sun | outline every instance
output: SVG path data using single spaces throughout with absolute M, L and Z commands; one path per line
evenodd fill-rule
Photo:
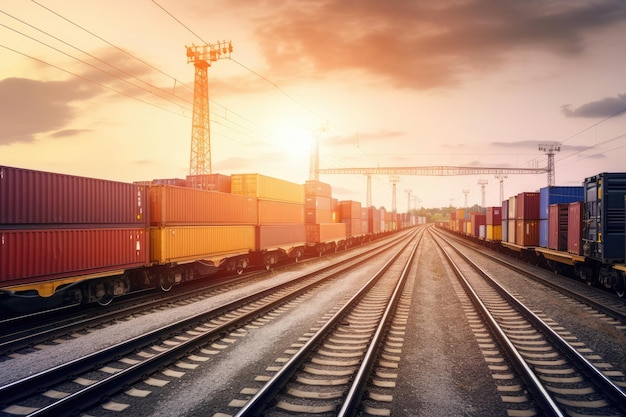
M 285 126 L 276 130 L 273 143 L 274 142 L 277 151 L 294 158 L 301 158 L 308 157 L 310 153 L 312 141 L 312 132 L 305 129 L 291 126 Z

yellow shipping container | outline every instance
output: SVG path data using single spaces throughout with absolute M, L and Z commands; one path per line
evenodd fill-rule
M 260 198 L 264 199 L 304 204 L 305 199 L 304 184 L 298 184 L 284 180 L 259 174 L 235 174 L 231 176 L 231 190 L 232 194 L 237 194 Z
M 489 225 L 489 223 L 486 227 L 486 240 L 491 241 L 501 241 L 502 239 L 502 225 Z
M 211 262 L 217 267 L 228 257 L 247 254 L 255 249 L 255 226 L 251 225 L 247 226 L 194 226 L 154 227 L 150 228 L 151 246 L 151 262 L 157 264 L 182 263 L 200 260 Z

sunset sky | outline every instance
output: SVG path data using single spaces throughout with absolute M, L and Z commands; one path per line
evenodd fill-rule
M 320 137 L 321 168 L 430 166 L 435 165 L 525 168 L 545 167 L 548 160 L 537 144 L 555 142 L 562 144 L 556 156 L 556 185 L 580 185 L 584 178 L 603 171 L 626 171 L 626 0 L 509 0 L 380 1 L 320 0 L 215 1 L 179 0 L 130 1 L 16 0 L 0 4 L 0 164 L 129 182 L 159 178 L 184 178 L 189 169 L 194 68 L 187 60 L 185 46 L 232 40 L 232 57 L 215 62 L 209 70 L 213 172 L 227 174 L 256 172 L 300 183 L 308 179 L 310 137 L 317 131 Z M 425 177 L 403 176 L 397 186 L 398 211 L 406 211 L 408 188 L 424 207 L 464 206 L 466 188 L 468 205 L 481 204 L 480 179 L 488 180 L 485 205 L 500 205 L 499 182 L 492 176 Z M 322 175 L 320 179 L 332 185 L 335 198 L 366 201 L 366 178 L 359 175 Z M 547 175 L 511 175 L 504 181 L 504 197 L 546 186 Z M 392 187 L 386 175 L 373 179 L 373 204 L 391 208 Z

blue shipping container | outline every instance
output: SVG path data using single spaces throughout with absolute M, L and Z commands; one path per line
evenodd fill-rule
M 549 206 L 555 204 L 569 203 L 584 200 L 584 186 L 552 186 L 550 187 L 544 187 L 540 189 L 540 219 L 544 220 L 548 220 Z M 546 243 L 547 241 L 547 227 L 546 229 Z

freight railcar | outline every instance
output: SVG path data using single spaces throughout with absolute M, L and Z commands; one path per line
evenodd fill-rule
M 299 259 L 307 252 L 322 254 L 382 236 L 381 210 L 369 208 L 373 223 L 371 229 L 365 225 L 359 202 L 341 203 L 352 208 L 342 220 L 339 202 L 332 198 L 330 185 L 316 181 L 308 181 L 302 185 L 258 174 L 195 176 L 183 186 L 183 180 L 157 180 L 133 184 L 17 168 L 0 166 L 0 296 L 11 309 L 18 310 L 24 298 L 36 299 L 42 307 L 68 302 L 109 304 L 113 298 L 138 289 L 159 287 L 167 291 L 174 285 L 223 270 L 241 273 L 249 266 L 264 266 L 268 269 L 282 259 Z
M 491 209 L 501 209 L 502 214 L 501 235 L 495 233 L 486 238 L 464 232 L 484 245 L 531 263 L 546 267 L 557 272 L 568 274 L 585 281 L 590 285 L 599 285 L 624 298 L 626 291 L 626 173 L 601 173 L 584 179 L 581 187 L 544 187 L 537 193 L 521 193 L 504 201 L 502 206 Z M 464 221 L 455 219 L 446 226 L 454 231 L 461 232 L 459 224 Z M 495 217 L 491 216 L 491 229 L 496 230 Z

